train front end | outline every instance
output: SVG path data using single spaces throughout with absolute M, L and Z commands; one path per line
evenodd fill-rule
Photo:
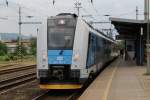
M 73 47 L 75 34 L 77 19 L 78 18 L 74 15 L 57 15 L 59 16 L 52 17 L 48 19 L 47 20 L 47 58 L 48 68 L 44 70 L 38 70 L 38 77 L 40 84 L 40 88 L 45 89 L 77 89 L 81 88 L 81 84 L 79 83 L 80 71 L 81 70 L 72 70 L 71 68 L 73 52 Z

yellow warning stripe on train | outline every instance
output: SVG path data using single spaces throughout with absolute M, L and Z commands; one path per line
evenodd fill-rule
M 83 85 L 73 84 L 41 84 L 39 85 L 41 89 L 80 89 L 82 86 Z

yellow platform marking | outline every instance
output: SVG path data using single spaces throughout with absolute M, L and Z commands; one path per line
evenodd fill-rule
M 39 84 L 40 88 L 45 89 L 79 89 L 83 86 L 82 85 L 74 84 L 76 85 L 68 84 L 40 84 L 40 86 Z
M 103 96 L 102 100 L 107 100 L 109 92 L 112 82 L 114 76 L 117 70 L 117 66 L 119 65 L 120 61 L 115 65 L 115 68 L 114 68 L 110 78 L 108 82 L 107 86 L 104 92 L 104 96 Z

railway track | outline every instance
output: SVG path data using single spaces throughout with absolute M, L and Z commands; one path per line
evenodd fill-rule
M 0 68 L 3 68 L 11 66 L 17 65 L 19 64 L 6 64 L 8 65 L 4 65 L 0 66 Z
M 98 72 L 100 73 L 96 73 L 98 74 L 94 76 L 96 77 L 92 77 L 94 78 L 88 80 L 81 89 L 74 91 L 67 91 L 69 90 L 63 91 L 59 91 L 59 92 L 51 90 L 44 93 L 38 96 L 31 100 L 77 100 L 87 88 L 93 81 L 94 80 L 95 80 L 97 76 L 101 74 L 101 72 L 103 72 L 106 67 L 113 61 L 116 59 L 113 60 L 106 65 L 105 65 L 103 69 Z
M 65 91 L 67 90 L 50 90 L 48 91 L 47 91 L 44 93 L 32 99 L 33 100 L 73 100 L 72 97 L 74 97 L 75 94 L 76 96 L 77 90 L 76 91 L 74 90 L 67 91 L 69 90 Z
M 35 71 L 31 72 L 30 70 L 29 74 L 28 72 L 30 69 L 34 69 L 35 67 L 35 65 L 29 65 L 31 66 L 26 66 L 13 68 L 4 70 L 0 70 L 0 75 L 6 76 L 8 74 L 12 74 L 14 71 L 14 76 L 13 77 L 9 77 L 5 78 L 2 80 L 0 80 L 0 94 L 4 93 L 10 90 L 11 89 L 21 85 L 32 81 L 36 79 L 36 73 Z M 23 73 L 23 74 L 20 72 L 20 75 L 17 75 L 15 76 L 16 73 L 15 72 L 19 72 L 20 71 L 26 71 L 27 73 Z
M 12 68 L 0 70 L 0 75 L 6 74 L 19 71 L 31 69 L 35 68 L 36 65 L 27 65 L 29 66 L 24 66 L 20 67 Z

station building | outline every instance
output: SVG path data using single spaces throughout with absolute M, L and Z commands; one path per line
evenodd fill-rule
M 147 41 L 146 43 L 147 37 L 147 21 L 145 20 L 138 20 L 128 19 L 114 18 L 110 18 L 111 22 L 115 27 L 119 34 L 119 35 L 116 36 L 116 39 L 119 40 L 124 40 L 125 46 L 124 50 L 125 52 L 125 60 L 135 60 L 136 64 L 141 66 L 142 65 L 146 62 L 146 45 Z

